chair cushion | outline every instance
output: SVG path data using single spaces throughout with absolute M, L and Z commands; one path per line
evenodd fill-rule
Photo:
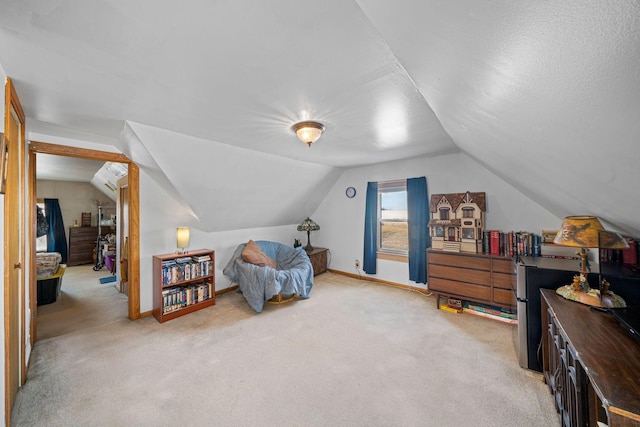
M 275 269 L 278 263 L 264 253 L 261 249 L 253 240 L 249 240 L 242 252 L 242 257 L 244 261 L 252 264 L 257 265 L 262 267 L 267 266 Z

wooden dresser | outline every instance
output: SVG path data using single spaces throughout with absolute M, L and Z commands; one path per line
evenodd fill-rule
M 314 276 L 323 273 L 327 271 L 328 258 L 327 260 L 328 248 L 315 248 L 311 251 L 307 252 L 311 262 L 314 272 Z
M 428 289 L 437 295 L 436 302 L 439 303 L 439 295 L 459 298 L 463 300 L 489 304 L 499 307 L 515 308 L 517 304 L 515 292 L 517 279 L 516 274 L 516 265 L 512 259 L 504 257 L 485 254 L 455 253 L 429 249 L 427 253 L 428 267 Z
M 553 289 L 541 289 L 543 373 L 553 395 L 562 426 L 587 426 L 606 425 L 611 427 L 622 426 L 640 426 L 640 340 L 636 339 L 610 314 L 592 310 L 588 306 L 561 298 Z
M 93 227 L 69 227 L 69 234 L 68 257 L 67 265 L 71 266 L 95 263 L 94 254 L 94 250 L 96 249 L 98 232 L 98 226 Z M 115 227 L 105 226 L 101 226 L 101 234 L 104 235 L 115 232 Z

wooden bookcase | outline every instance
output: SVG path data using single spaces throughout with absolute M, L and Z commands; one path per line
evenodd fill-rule
M 510 258 L 486 254 L 452 253 L 429 249 L 427 253 L 428 267 L 428 289 L 439 297 L 435 300 L 438 304 L 440 295 L 507 308 L 515 308 L 517 303 L 515 295 L 516 283 L 516 267 L 514 261 Z
M 177 318 L 201 309 L 215 305 L 215 252 L 207 249 L 189 251 L 185 254 L 175 253 L 153 256 L 153 315 L 160 323 Z M 204 295 L 198 303 L 197 293 L 199 285 L 205 285 L 201 288 Z M 177 263 L 178 260 L 191 258 L 191 262 Z M 211 258 L 207 261 L 198 262 L 196 258 L 207 258 Z

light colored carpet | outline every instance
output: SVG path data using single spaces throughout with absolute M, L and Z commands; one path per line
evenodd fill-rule
M 460 315 L 436 310 L 433 297 L 327 273 L 317 277 L 311 298 L 280 305 L 267 305 L 260 315 L 252 311 L 240 293 L 230 292 L 219 297 L 215 306 L 160 325 L 153 317 L 133 322 L 126 319 L 126 302 L 112 286 L 100 285 L 97 279 L 79 286 L 85 290 L 94 284 L 98 296 L 77 295 L 70 283 L 62 300 L 73 299 L 75 309 L 64 310 L 70 320 L 54 309 L 40 311 L 39 323 L 42 339 L 35 344 L 27 382 L 18 394 L 11 423 L 17 426 L 127 425 L 146 426 L 205 425 L 238 426 L 545 426 L 559 425 L 550 393 L 541 379 L 518 366 L 515 347 L 517 327 L 470 315 Z M 116 303 L 104 303 L 103 296 L 109 289 Z M 103 308 L 116 314 L 96 314 Z

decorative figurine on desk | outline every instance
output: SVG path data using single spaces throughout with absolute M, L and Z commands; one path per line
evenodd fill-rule
M 302 245 L 298 239 L 294 239 L 294 242 L 293 247 L 296 248 L 301 247 Z

